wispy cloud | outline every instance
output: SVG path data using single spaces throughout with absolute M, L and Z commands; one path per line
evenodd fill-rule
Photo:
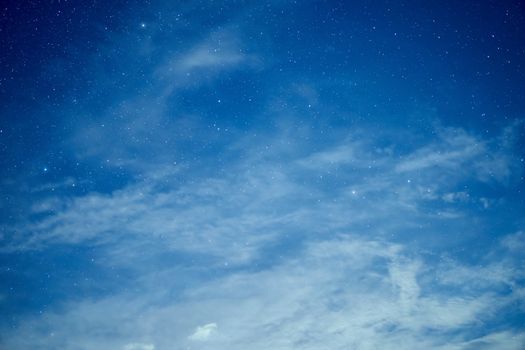
M 514 126 L 505 129 L 500 137 L 490 140 L 486 140 L 469 134 L 464 130 L 456 128 L 438 128 L 438 142 L 426 146 L 408 155 L 396 165 L 396 172 L 401 173 L 439 169 L 444 175 L 459 174 L 463 177 L 467 169 L 481 181 L 507 181 L 512 174 L 516 172 L 514 162 L 509 157 L 509 150 L 513 148 L 512 134 L 517 130 Z
M 189 346 L 193 348 L 236 349 L 291 348 L 299 346 L 306 349 L 354 347 L 388 349 L 402 341 L 404 348 L 463 349 L 478 343 L 496 347 L 511 347 L 523 337 L 519 330 L 508 330 L 510 338 L 504 339 L 496 329 L 486 328 L 486 335 L 479 337 L 479 325 L 488 324 L 503 310 L 520 302 L 523 295 L 521 258 L 513 254 L 523 241 L 520 233 L 503 237 L 500 244 L 484 255 L 484 268 L 463 262 L 438 248 L 458 239 L 437 230 L 441 224 L 462 229 L 460 218 L 466 209 L 470 215 L 480 215 L 462 206 L 464 197 L 454 184 L 470 176 L 476 168 L 478 152 L 464 151 L 466 144 L 488 144 L 492 141 L 469 136 L 463 131 L 454 131 L 462 137 L 441 138 L 410 153 L 408 164 L 394 152 L 379 152 L 373 140 L 348 142 L 348 137 L 324 150 L 307 152 L 295 145 L 295 153 L 278 148 L 258 157 L 261 142 L 245 143 L 241 159 L 219 174 L 191 176 L 191 168 L 180 167 L 170 168 L 108 194 L 93 193 L 77 198 L 52 198 L 46 202 L 47 215 L 28 221 L 16 228 L 18 236 L 8 236 L 4 251 L 44 250 L 59 244 L 100 247 L 105 266 L 124 266 L 138 271 L 137 291 L 90 300 L 65 303 L 62 308 L 25 321 L 4 343 L 13 348 L 36 347 L 46 344 L 68 349 L 81 342 L 85 348 L 111 349 L 128 346 L 153 346 L 157 349 Z M 215 271 L 217 277 L 210 280 L 196 278 L 179 292 L 179 298 L 168 298 L 178 277 L 202 270 Z M 166 252 L 185 254 L 201 262 L 185 267 L 163 258 Z M 160 258 L 154 264 L 138 269 L 136 265 L 144 255 Z M 452 168 L 449 177 L 437 178 L 436 167 Z M 433 157 L 430 152 L 444 149 L 455 156 Z M 355 173 L 350 159 L 359 159 L 359 172 Z M 494 151 L 485 145 L 484 155 Z
M 78 160 L 95 160 L 104 166 L 129 171 L 140 171 L 163 164 L 175 162 L 183 156 L 181 149 L 194 147 L 195 140 L 214 140 L 216 128 L 210 130 L 208 123 L 203 121 L 201 116 L 185 110 L 174 111 L 169 106 L 179 100 L 181 92 L 199 88 L 215 80 L 223 74 L 242 69 L 255 69 L 261 66 L 261 62 L 256 54 L 247 52 L 239 35 L 231 28 L 224 28 L 220 30 L 211 31 L 206 37 L 173 49 L 173 54 L 154 65 L 142 79 L 148 83 L 142 85 L 139 90 L 126 94 L 105 109 L 102 115 L 88 116 L 85 122 L 78 123 L 78 128 L 69 141 Z M 150 155 L 146 160 L 142 155 L 146 153 Z
M 36 221 L 31 221 L 13 229 L 25 233 L 8 245 L 9 249 L 33 249 L 51 244 L 95 242 L 112 244 L 124 237 L 157 242 L 177 251 L 198 252 L 226 258 L 232 262 L 248 261 L 256 256 L 259 249 L 282 237 L 300 235 L 343 230 L 361 230 L 365 223 L 378 235 L 380 231 L 392 234 L 417 225 L 420 220 L 445 220 L 461 217 L 462 207 L 458 206 L 468 199 L 474 202 L 481 200 L 456 189 L 455 184 L 477 172 L 478 153 L 463 152 L 464 144 L 488 144 L 485 140 L 467 136 L 464 131 L 454 131 L 461 136 L 459 141 L 455 136 L 427 145 L 411 153 L 408 168 L 406 160 L 398 161 L 398 155 L 378 152 L 373 140 L 348 142 L 346 138 L 332 148 L 305 155 L 300 147 L 294 146 L 298 151 L 292 155 L 287 149 L 284 162 L 279 148 L 262 158 L 254 158 L 258 145 L 245 145 L 241 153 L 248 155 L 238 162 L 229 164 L 221 176 L 191 177 L 191 169 L 181 164 L 146 176 L 144 180 L 108 194 L 93 193 L 77 198 L 52 197 L 34 205 L 45 209 L 48 215 Z M 444 163 L 436 163 L 428 154 L 443 148 L 456 155 Z M 492 155 L 493 151 L 486 146 L 482 158 Z M 452 167 L 448 174 L 434 167 Z M 433 165 L 427 166 L 430 158 Z M 425 165 L 413 168 L 414 164 Z
M 70 304 L 62 311 L 47 314 L 24 324 L 13 337 L 7 339 L 6 344 L 14 348 L 31 344 L 36 348 L 40 344 L 70 348 L 72 344 L 85 344 L 82 349 L 94 346 L 100 349 L 118 348 L 120 343 L 129 345 L 129 339 L 149 339 L 140 349 L 155 345 L 155 349 L 190 346 L 185 342 L 192 342 L 191 348 L 243 349 L 249 346 L 254 349 L 300 347 L 307 349 L 353 347 L 393 349 L 401 340 L 405 349 L 419 349 L 423 343 L 429 349 L 461 349 L 470 344 L 487 344 L 493 348 L 516 345 L 524 335 L 518 331 L 508 331 L 509 338 L 502 338 L 497 330 L 480 337 L 476 336 L 475 325 L 489 321 L 502 309 L 518 301 L 519 287 L 506 296 L 495 292 L 499 287 L 494 283 L 483 289 L 476 288 L 475 279 L 464 279 L 447 264 L 428 264 L 424 255 L 415 256 L 402 245 L 364 239 L 357 236 L 343 235 L 335 239 L 311 242 L 294 258 L 268 269 L 257 272 L 235 272 L 213 281 L 202 282 L 187 291 L 180 300 L 171 300 L 154 291 L 160 283 L 152 273 L 148 293 L 128 293 L 95 301 L 86 301 Z M 524 271 L 511 271 L 512 262 L 507 260 L 508 267 L 502 271 L 516 279 Z M 459 266 L 466 271 L 475 271 L 477 267 L 464 264 Z M 499 262 L 490 262 L 487 267 L 491 269 Z M 449 280 L 434 278 L 441 275 L 448 276 Z M 164 288 L 169 288 L 169 281 L 163 280 Z M 463 293 L 463 288 L 472 289 L 468 294 Z M 218 323 L 205 323 L 212 318 Z M 217 331 L 217 324 L 221 324 L 221 332 Z
M 126 344 L 123 348 L 123 350 L 155 350 L 155 346 L 153 344 L 139 343 L 128 343 L 130 344 Z
M 474 158 L 485 152 L 485 146 L 475 138 L 467 134 L 463 130 L 453 129 L 440 131 L 440 142 L 423 148 L 416 151 L 411 154 L 404 160 L 397 164 L 396 169 L 399 172 L 405 172 L 423 170 L 432 167 L 436 167 L 455 170 L 465 163 L 470 161 Z
M 190 341 L 191 340 L 200 341 L 204 341 L 206 340 L 216 332 L 218 328 L 216 323 L 210 323 L 205 325 L 197 327 L 194 333 L 189 336 Z
M 5 262 L 8 285 L 0 294 L 0 309 L 21 313 L 0 322 L 0 349 L 153 350 L 426 349 L 432 350 L 521 349 L 525 343 L 525 330 L 521 324 L 525 314 L 525 228 L 520 212 L 524 164 L 521 147 L 523 123 L 517 122 L 483 131 L 444 124 L 431 114 L 406 111 L 420 108 L 419 95 L 428 99 L 427 80 L 414 90 L 399 79 L 422 75 L 398 65 L 406 60 L 391 43 L 404 37 L 403 29 L 379 43 L 384 27 L 354 27 L 356 35 L 346 35 L 346 16 L 360 12 L 330 5 L 329 19 L 313 16 L 326 5 L 317 2 L 305 11 L 279 0 L 257 5 L 239 2 L 197 2 L 146 5 L 147 13 L 101 18 L 100 43 L 87 44 L 81 67 L 57 65 L 24 110 L 47 105 L 34 131 L 15 135 L 8 128 L 0 130 L 18 146 L 35 136 L 37 143 L 27 147 L 44 165 L 28 165 L 22 147 L 8 164 L 13 168 L 29 166 L 31 174 L 0 180 L 5 191 L 0 206 L 6 213 L 0 232 L 0 258 Z M 61 71 L 75 72 L 72 83 L 56 89 L 48 82 L 57 82 Z M 337 50 L 350 37 L 365 50 Z M 367 63 L 368 54 L 380 60 L 379 72 Z M 294 21 L 305 14 L 311 26 Z M 383 90 L 394 84 L 407 91 Z M 56 114 L 52 127 L 42 126 Z

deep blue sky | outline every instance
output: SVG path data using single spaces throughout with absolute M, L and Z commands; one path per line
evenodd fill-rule
M 74 1 L 42 2 L 4 2 L 0 17 L 0 347 L 7 349 L 107 349 L 138 350 L 189 349 L 521 349 L 525 346 L 525 206 L 524 197 L 525 119 L 525 4 L 521 1 Z

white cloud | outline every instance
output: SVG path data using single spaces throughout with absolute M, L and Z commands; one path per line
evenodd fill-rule
M 438 170 L 440 171 L 439 177 L 456 178 L 475 178 L 480 181 L 487 182 L 499 182 L 504 183 L 519 173 L 512 161 L 511 151 L 515 144 L 508 135 L 514 132 L 515 125 L 511 127 L 505 128 L 501 136 L 491 139 L 484 139 L 458 128 L 438 128 L 437 133 L 439 137 L 438 141 L 422 147 L 408 155 L 396 165 L 395 170 L 399 173 L 421 172 L 434 173 Z
M 503 246 L 510 250 L 510 251 L 517 252 L 521 252 L 525 251 L 525 232 L 523 231 L 519 231 L 511 235 L 508 235 L 502 242 Z
M 346 137 L 339 145 L 305 155 L 300 146 L 296 146 L 297 152 L 289 154 L 281 161 L 283 149 L 262 158 L 253 157 L 258 151 L 253 144 L 244 144 L 243 153 L 251 156 L 229 165 L 222 175 L 192 179 L 183 165 L 146 174 L 145 180 L 125 187 L 110 194 L 92 193 L 78 198 L 50 197 L 34 204 L 34 208 L 48 208 L 51 203 L 54 210 L 40 219 L 24 223 L 19 227 L 13 227 L 18 233 L 13 240 L 4 246 L 3 250 L 39 249 L 50 244 L 82 244 L 86 242 L 111 245 L 121 241 L 112 251 L 113 260 L 122 254 L 122 261 L 130 260 L 130 255 L 144 242 L 159 249 L 212 255 L 229 264 L 244 264 L 258 257 L 260 250 L 276 239 L 297 235 L 301 239 L 308 239 L 305 233 L 315 235 L 325 232 L 361 230 L 365 223 L 376 236 L 399 234 L 405 229 L 416 227 L 421 220 L 456 220 L 464 216 L 460 208 L 453 207 L 456 202 L 470 200 L 480 202 L 488 199 L 471 197 L 465 191 L 453 191 L 455 184 L 475 170 L 475 164 L 467 165 L 446 175 L 429 167 L 418 167 L 412 173 L 405 169 L 412 181 L 408 183 L 400 174 L 396 155 L 374 151 L 374 139 L 366 142 L 348 141 L 352 137 Z M 455 145 L 488 143 L 456 131 L 461 141 L 454 137 L 446 139 L 442 145 L 423 146 L 412 154 L 427 154 L 432 150 L 446 148 Z M 421 209 L 422 204 L 440 199 L 450 206 Z M 328 183 L 334 192 L 325 190 L 323 183 Z M 331 169 L 329 164 L 337 164 L 341 169 Z
M 442 199 L 446 202 L 452 203 L 457 202 L 465 202 L 469 200 L 469 195 L 467 192 L 461 191 L 459 192 L 453 192 L 445 193 L 442 197 Z
M 188 54 L 181 57 L 181 59 L 173 64 L 174 67 L 168 69 L 172 71 L 190 72 L 194 69 L 200 69 L 214 67 L 224 68 L 231 65 L 238 64 L 243 61 L 244 57 L 240 50 L 231 50 L 231 48 L 224 48 L 220 39 L 218 39 L 215 45 L 208 45 L 210 44 L 203 45 L 191 50 Z
M 55 244 L 97 247 L 105 268 L 126 267 L 136 273 L 133 289 L 109 296 L 66 302 L 40 316 L 27 318 L 2 341 L 6 348 L 117 349 L 126 346 L 155 346 L 156 350 L 190 347 L 194 349 L 318 349 L 322 348 L 391 349 L 401 346 L 405 349 L 462 349 L 474 344 L 481 325 L 487 324 L 510 305 L 516 305 L 525 293 L 518 279 L 524 271 L 510 256 L 503 262 L 496 249 L 516 250 L 521 240 L 519 235 L 508 237 L 483 259 L 484 268 L 428 252 L 428 247 L 443 246 L 468 234 L 477 235 L 476 227 L 456 229 L 455 222 L 466 214 L 455 204 L 464 197 L 455 185 L 476 170 L 476 158 L 463 164 L 460 157 L 433 158 L 428 155 L 436 149 L 446 149 L 452 154 L 466 143 L 491 144 L 460 132 L 461 140 L 433 141 L 413 152 L 401 172 L 396 153 L 376 152 L 373 139 L 361 144 L 350 137 L 323 149 L 303 149 L 299 140 L 289 139 L 294 153 L 285 147 L 266 153 L 260 152 L 259 144 L 245 144 L 239 160 L 214 175 L 185 168 L 163 169 L 161 174 L 146 173 L 144 179 L 107 194 L 92 193 L 76 198 L 49 198 L 56 212 L 28 221 L 15 228 L 20 234 L 3 247 L 12 251 L 47 249 Z M 178 264 L 176 259 L 165 258 L 172 252 L 183 254 L 189 265 Z M 436 172 L 434 167 L 450 167 L 455 171 Z M 262 141 L 272 145 L 281 135 Z M 488 339 L 478 337 L 479 342 L 491 344 Z
M 164 91 L 164 96 L 170 95 L 183 87 L 190 87 L 202 82 L 213 78 L 219 73 L 229 70 L 235 70 L 244 67 L 252 68 L 260 65 L 259 59 L 255 55 L 247 53 L 243 51 L 242 43 L 233 29 L 223 29 L 221 30 L 212 32 L 203 40 L 187 50 L 175 54 L 157 68 L 154 75 L 159 81 L 167 83 L 166 87 Z
M 316 152 L 303 159 L 300 160 L 300 164 L 306 167 L 317 169 L 322 169 L 328 166 L 335 166 L 345 164 L 357 163 L 359 159 L 356 159 L 355 151 L 356 145 L 347 144 L 343 144 L 332 149 L 325 151 Z
M 451 270 L 449 262 L 437 265 L 425 263 L 425 255 L 415 256 L 402 245 L 370 240 L 352 235 L 344 235 L 334 239 L 309 242 L 300 253 L 278 265 L 258 271 L 237 271 L 216 279 L 198 282 L 176 299 L 169 298 L 170 279 L 177 279 L 177 270 L 167 271 L 168 275 L 151 272 L 150 279 L 144 281 L 149 289 L 93 300 L 85 300 L 67 304 L 61 311 L 49 312 L 29 320 L 3 340 L 6 348 L 19 349 L 43 346 L 66 349 L 114 349 L 117 344 L 127 344 L 129 349 L 165 349 L 179 348 L 206 349 L 287 349 L 299 346 L 303 349 L 342 348 L 373 349 L 394 349 L 402 345 L 404 349 L 420 349 L 423 344 L 426 349 L 467 349 L 474 344 L 484 344 L 493 350 L 501 346 L 516 346 L 524 335 L 509 330 L 507 340 L 496 333 L 477 338 L 472 331 L 515 302 L 522 294 L 502 295 L 494 292 L 500 287 L 496 284 L 489 284 L 484 288 L 478 288 L 476 278 L 464 279 L 456 272 L 458 268 L 476 276 L 477 267 L 454 262 L 456 268 Z M 520 278 L 509 265 L 499 271 L 512 279 Z M 147 343 L 128 343 L 125 339 L 149 339 Z M 452 276 L 449 280 L 435 280 L 433 276 Z M 499 266 L 497 261 L 489 263 L 490 270 Z M 207 323 L 211 318 L 217 322 Z M 217 324 L 222 324 L 220 333 Z
M 457 170 L 463 164 L 482 154 L 486 148 L 484 144 L 479 140 L 459 129 L 448 129 L 440 131 L 440 142 L 426 146 L 410 154 L 407 158 L 396 165 L 396 171 L 401 173 L 422 170 L 429 168 L 436 167 L 443 169 Z
M 180 158 L 179 150 L 195 139 L 211 140 L 218 135 L 208 131 L 207 121 L 202 121 L 202 117 L 186 110 L 169 111 L 169 106 L 178 99 L 180 93 L 189 89 L 201 87 L 225 73 L 241 69 L 253 69 L 260 66 L 260 61 L 256 54 L 245 52 L 242 41 L 236 30 L 229 27 L 212 31 L 204 37 L 183 45 L 178 45 L 170 50 L 173 54 L 157 63 L 143 79 L 149 83 L 140 86 L 139 91 L 127 95 L 117 100 L 100 115 L 90 115 L 90 111 L 85 111 L 86 115 L 81 122 L 75 123 L 78 129 L 73 133 L 68 141 L 77 158 L 81 160 L 95 160 L 107 167 L 137 172 L 151 171 L 164 164 L 171 164 Z
M 389 264 L 389 273 L 392 283 L 399 289 L 400 301 L 402 305 L 410 305 L 419 297 L 420 289 L 417 279 L 417 274 L 419 269 L 419 265 L 417 262 L 405 261 L 397 261 Z
M 205 325 L 197 327 L 194 333 L 187 337 L 191 340 L 200 341 L 204 341 L 206 340 L 215 333 L 216 333 L 218 328 L 216 323 L 210 323 Z
M 18 325 L 0 329 L 0 346 L 7 349 L 144 350 L 199 349 L 227 350 L 414 349 L 522 349 L 525 333 L 500 320 L 508 313 L 525 310 L 523 250 L 525 240 L 521 231 L 497 241 L 498 232 L 490 232 L 490 239 L 498 242 L 474 263 L 448 256 L 445 247 L 483 236 L 474 223 L 484 216 L 475 208 L 464 209 L 465 204 L 480 203 L 487 208 L 498 200 L 477 196 L 458 185 L 470 179 L 504 186 L 517 173 L 509 151 L 513 146 L 513 126 L 494 139 L 457 128 L 436 128 L 437 136 L 402 152 L 373 130 L 343 130 L 319 137 L 320 131 L 300 119 L 282 121 L 284 101 L 279 97 L 261 116 L 280 126 L 274 135 L 247 131 L 242 141 L 230 144 L 233 134 L 217 136 L 199 116 L 174 109 L 180 92 L 203 86 L 224 74 L 243 68 L 257 69 L 262 64 L 256 55 L 247 51 L 238 33 L 231 27 L 205 34 L 204 38 L 178 47 L 143 80 L 149 82 L 93 119 L 93 124 L 77 123 L 79 130 L 72 138 L 78 158 L 97 158 L 105 166 L 141 175 L 111 193 L 90 193 L 76 197 L 52 196 L 34 199 L 29 217 L 15 225 L 2 228 L 0 252 L 23 254 L 29 250 L 44 251 L 66 244 L 98 253 L 95 269 L 126 271 L 130 287 L 87 296 L 79 292 L 74 299 L 56 302 L 38 315 L 20 316 Z M 197 156 L 195 145 L 210 147 L 217 138 L 227 145 L 216 150 L 216 162 L 178 160 L 183 145 L 191 149 L 190 155 Z M 319 116 L 333 112 L 322 108 L 320 91 L 309 85 L 292 85 L 293 93 L 308 107 L 314 106 Z M 57 186 L 67 187 L 72 180 L 35 187 L 34 192 L 40 195 Z M 202 143 L 185 142 L 193 138 L 202 139 Z
M 155 350 L 155 346 L 153 344 L 141 343 L 128 343 L 130 344 L 126 344 L 123 348 L 123 350 Z
M 472 350 L 521 350 L 525 344 L 525 333 L 517 333 L 505 331 L 491 333 L 486 335 L 463 343 L 457 346 L 451 348 L 451 349 Z

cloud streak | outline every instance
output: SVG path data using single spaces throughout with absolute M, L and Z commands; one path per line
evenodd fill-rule
M 20 315 L 12 325 L 0 327 L 0 347 L 8 349 L 92 349 L 107 350 L 238 349 L 428 349 L 432 350 L 520 349 L 525 341 L 524 329 L 519 324 L 525 315 L 524 224 L 510 203 L 524 171 L 519 148 L 521 123 L 509 124 L 493 136 L 465 128 L 444 126 L 437 120 L 423 132 L 340 123 L 349 114 L 326 101 L 326 86 L 287 80 L 287 66 L 271 63 L 272 55 L 259 55 L 254 44 L 266 36 L 266 28 L 246 32 L 236 23 L 225 23 L 208 30 L 174 29 L 181 38 L 192 31 L 197 38 L 168 43 L 150 35 L 138 52 L 145 63 L 129 60 L 133 71 L 143 69 L 139 84 L 123 74 L 120 81 L 134 86 L 90 109 L 64 135 L 63 147 L 69 151 L 76 167 L 87 169 L 85 177 L 46 178 L 29 190 L 29 208 L 2 226 L 0 233 L 0 257 L 20 262 L 21 279 L 45 282 L 42 311 Z M 46 278 L 62 274 L 60 298 L 47 300 Z M 221 97 L 224 90 L 243 87 L 254 84 L 252 92 L 237 91 L 228 105 Z M 127 35 L 104 48 L 111 52 L 129 44 Z M 264 69 L 278 72 L 271 76 L 244 77 Z M 34 270 L 23 266 L 25 256 L 41 265 Z M 1 293 L 0 306 L 9 304 L 14 296 Z M 68 189 L 94 183 L 83 192 Z M 75 251 L 79 261 L 71 261 L 67 251 Z M 99 184 L 95 175 L 110 177 Z M 138 35 L 145 36 L 149 23 Z M 289 56 L 290 65 L 298 60 Z
M 343 235 L 335 239 L 309 242 L 295 258 L 256 273 L 234 272 L 213 281 L 202 282 L 186 292 L 179 302 L 155 292 L 137 294 L 129 293 L 96 301 L 86 301 L 70 304 L 63 312 L 51 313 L 26 323 L 15 336 L 7 339 L 5 344 L 13 348 L 48 346 L 71 347 L 74 343 L 80 349 L 96 348 L 107 349 L 130 346 L 129 339 L 142 339 L 139 348 L 169 349 L 173 347 L 184 347 L 187 341 L 192 342 L 191 348 L 242 349 L 249 345 L 254 349 L 300 347 L 307 349 L 354 347 L 364 349 L 377 347 L 392 349 L 401 341 L 405 349 L 419 349 L 423 343 L 429 349 L 467 349 L 475 343 L 493 347 L 513 348 L 524 338 L 521 332 L 507 332 L 507 338 L 497 331 L 476 337 L 476 325 L 490 320 L 504 308 L 518 302 L 522 306 L 523 286 L 506 295 L 494 293 L 500 283 L 509 283 L 503 278 L 491 282 L 487 288 L 478 289 L 476 279 L 463 279 L 461 269 L 468 273 L 477 267 L 461 264 L 450 270 L 449 263 L 433 265 L 426 263 L 425 255 L 415 256 L 402 245 L 369 240 L 353 235 Z M 506 258 L 502 271 L 514 281 L 524 271 Z M 221 331 L 217 332 L 217 324 L 211 323 L 191 329 L 202 322 L 214 318 L 221 326 Z M 153 276 L 146 288 L 155 288 L 160 281 Z M 486 269 L 502 268 L 492 261 Z M 471 289 L 470 293 L 463 293 L 462 289 Z M 457 334 L 453 339 L 448 334 Z
M 508 330 L 506 338 L 496 329 L 488 328 L 481 337 L 478 325 L 492 322 L 502 311 L 516 304 L 523 310 L 522 259 L 511 254 L 524 240 L 520 233 L 503 237 L 497 247 L 486 252 L 483 269 L 436 249 L 436 238 L 444 245 L 449 238 L 434 229 L 442 222 L 454 228 L 454 219 L 462 216 L 461 195 L 449 195 L 461 178 L 455 170 L 446 177 L 436 178 L 436 168 L 454 169 L 467 166 L 477 169 L 478 155 L 469 145 L 491 143 L 459 131 L 460 138 L 442 139 L 413 151 L 407 160 L 399 160 L 396 154 L 377 150 L 372 139 L 365 142 L 341 140 L 341 145 L 307 154 L 301 151 L 284 161 L 279 150 L 261 157 L 254 156 L 257 144 L 245 149 L 251 156 L 233 165 L 220 176 L 183 177 L 184 167 L 166 171 L 108 194 L 94 193 L 64 201 L 53 197 L 41 204 L 49 214 L 19 227 L 4 251 L 44 250 L 59 244 L 100 247 L 105 266 L 134 267 L 144 254 L 151 257 L 173 252 L 208 258 L 208 262 L 174 268 L 175 260 L 142 268 L 134 281 L 141 293 L 127 292 L 94 300 L 82 300 L 64 304 L 62 308 L 25 321 L 4 343 L 9 349 L 38 348 L 44 346 L 85 349 L 166 349 L 189 346 L 196 349 L 293 348 L 392 348 L 400 343 L 407 349 L 467 349 L 475 344 L 489 348 L 514 348 L 524 337 L 519 329 Z M 175 300 L 168 297 L 177 287 L 166 281 L 166 276 L 173 279 L 207 269 L 217 273 L 212 280 L 194 278 Z M 405 232 L 412 232 L 423 219 L 435 223 L 407 241 Z M 364 177 L 347 171 L 353 167 L 352 159 L 359 159 L 358 169 L 369 169 L 370 174 Z M 446 157 L 428 155 L 439 149 L 447 149 Z M 437 179 L 426 188 L 419 179 Z M 424 245 L 430 234 L 434 237 L 433 245 Z M 472 176 L 465 168 L 459 175 Z M 492 150 L 485 145 L 483 157 Z M 372 170 L 364 164 L 375 164 Z M 484 180 L 474 172 L 475 179 Z

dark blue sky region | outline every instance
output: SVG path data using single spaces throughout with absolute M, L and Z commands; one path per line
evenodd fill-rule
M 6 1 L 0 8 L 0 349 L 95 349 L 100 350 L 255 349 L 447 349 L 523 349 L 525 345 L 525 181 L 525 4 L 521 1 L 58 1 Z

